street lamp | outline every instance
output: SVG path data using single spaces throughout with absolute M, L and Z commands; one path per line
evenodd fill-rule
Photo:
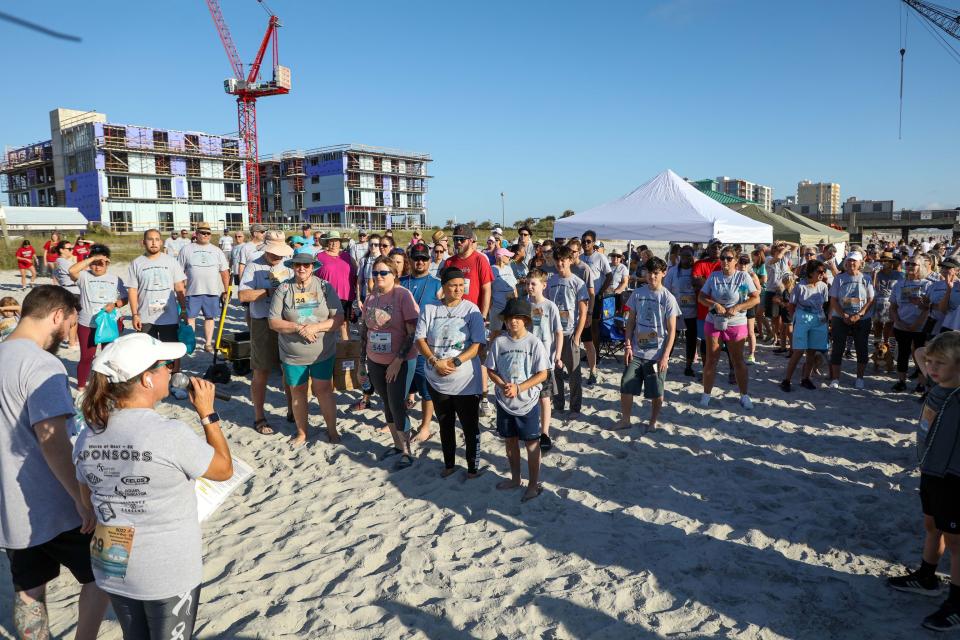
M 501 210 L 502 214 L 501 227 L 504 228 L 506 227 L 505 222 L 505 205 L 504 203 L 505 193 L 501 191 L 500 195 L 501 199 Z

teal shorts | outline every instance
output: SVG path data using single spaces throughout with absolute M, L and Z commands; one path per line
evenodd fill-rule
M 333 376 L 335 357 L 331 356 L 330 358 L 323 360 L 319 360 L 310 365 L 297 365 L 282 363 L 282 368 L 285 381 L 289 386 L 298 386 L 306 384 L 310 378 L 320 380 L 331 380 Z

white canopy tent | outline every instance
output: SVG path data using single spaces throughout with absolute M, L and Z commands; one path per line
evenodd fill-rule
M 618 199 L 557 221 L 554 228 L 555 237 L 568 238 L 578 236 L 588 230 L 594 230 L 599 238 L 612 240 L 670 241 L 681 242 L 707 242 L 715 238 L 723 242 L 755 244 L 772 242 L 772 227 L 737 213 L 702 193 L 671 170 L 666 170 L 632 192 Z

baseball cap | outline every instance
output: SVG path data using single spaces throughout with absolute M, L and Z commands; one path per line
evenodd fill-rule
M 501 235 L 503 234 L 503 230 L 499 227 L 495 227 L 492 231 L 493 236 L 494 235 Z
M 425 259 L 430 259 L 430 252 L 426 245 L 421 243 L 414 245 L 409 248 L 409 257 L 412 259 L 420 258 Z
M 256 232 L 266 232 L 268 228 L 264 225 L 260 224 L 255 224 L 250 227 L 250 229 L 251 233 Z
M 855 260 L 861 262 L 863 261 L 863 254 L 857 251 L 853 251 L 846 254 L 845 260 Z
M 474 238 L 474 231 L 472 226 L 467 224 L 460 224 L 455 227 L 453 233 L 454 237 L 458 237 Z
M 295 244 L 299 244 L 303 245 L 307 244 L 307 239 L 300 235 L 295 235 L 290 239 L 291 243 Z
M 500 315 L 501 318 L 520 316 L 532 319 L 532 305 L 526 298 L 510 298 L 507 302 L 502 313 Z
M 179 359 L 186 354 L 186 346 L 179 342 L 162 342 L 144 333 L 135 333 L 122 336 L 105 347 L 92 363 L 92 370 L 106 376 L 111 383 L 118 383 L 130 380 L 144 372 L 158 361 Z
M 515 256 L 514 252 L 513 252 L 508 249 L 500 247 L 495 252 L 495 257 L 502 257 L 504 256 L 509 258 Z
M 459 269 L 455 267 L 449 267 L 444 269 L 441 273 L 441 284 L 445 284 L 451 280 L 456 279 L 465 279 L 464 273 Z
M 948 257 L 941 262 L 940 265 L 941 268 L 960 268 L 960 263 L 955 259 L 951 257 Z

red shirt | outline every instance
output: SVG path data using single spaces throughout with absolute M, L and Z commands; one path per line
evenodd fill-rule
M 76 257 L 77 263 L 85 259 L 89 256 L 90 252 L 90 245 L 84 242 L 75 243 L 72 253 Z
M 30 268 L 33 264 L 35 253 L 35 249 L 31 246 L 19 248 L 16 252 L 16 256 L 18 260 L 18 266 L 23 269 Z
M 454 267 L 462 271 L 466 277 L 464 298 L 479 306 L 480 294 L 483 284 L 492 283 L 494 278 L 489 260 L 485 254 L 475 251 L 465 259 L 456 254 L 446 260 L 445 268 Z
M 59 256 L 59 254 L 56 249 L 57 243 L 48 240 L 43 246 L 45 253 L 45 261 L 49 263 L 56 262 Z
M 694 263 L 691 274 L 691 278 L 701 278 L 705 281 L 713 271 L 717 271 L 721 269 L 721 262 L 718 258 L 715 262 L 708 259 L 701 259 Z M 698 299 L 697 308 L 697 316 L 698 320 L 705 320 L 706 316 L 708 312 L 708 308 L 700 304 Z M 696 290 L 699 298 L 699 289 Z

